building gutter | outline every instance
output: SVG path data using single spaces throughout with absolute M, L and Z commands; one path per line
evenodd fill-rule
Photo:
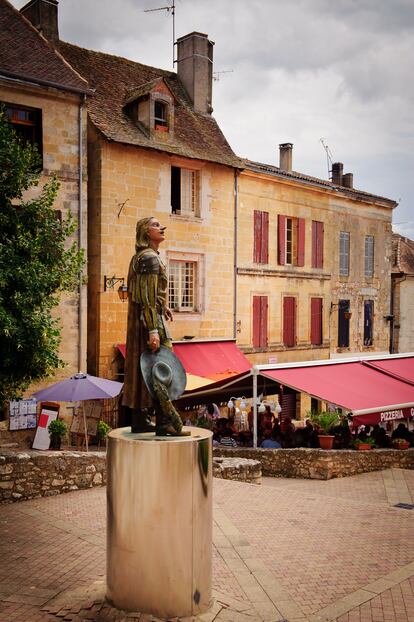
M 23 74 L 15 74 L 6 70 L 2 69 L 0 71 L 0 78 L 21 84 L 38 87 L 49 87 L 68 92 L 85 95 L 86 94 L 92 94 L 94 90 L 87 88 L 80 88 L 63 85 L 51 81 L 30 77 Z
M 83 150 L 83 109 L 86 98 L 85 93 L 80 101 L 79 110 L 79 125 L 78 129 L 79 151 L 79 170 L 78 174 L 79 192 L 79 206 L 78 229 L 78 250 L 82 250 L 83 232 Z M 84 347 L 83 332 L 83 317 L 84 297 L 83 274 L 83 269 L 79 275 L 79 293 L 78 316 L 79 335 L 78 344 L 78 372 L 82 369 Z

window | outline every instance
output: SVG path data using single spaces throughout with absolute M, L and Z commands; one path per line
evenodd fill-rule
M 374 236 L 368 234 L 365 238 L 365 266 L 364 273 L 366 279 L 372 279 L 374 272 Z
M 364 303 L 364 346 L 373 346 L 373 314 L 374 302 L 371 300 L 365 300 Z
M 199 216 L 199 171 L 171 166 L 171 205 L 172 213 L 177 214 Z
M 350 311 L 350 304 L 349 300 L 340 300 L 338 306 L 338 347 L 349 347 L 349 322 L 351 314 Z
M 281 265 L 287 265 L 304 266 L 305 229 L 305 220 L 301 218 L 289 217 L 282 215 L 278 215 L 278 263 Z
M 253 296 L 253 347 L 258 348 L 266 348 L 268 344 L 267 326 L 268 306 L 268 300 L 267 296 Z
M 254 255 L 253 259 L 255 263 L 268 263 L 268 240 L 269 220 L 269 216 L 268 212 L 254 211 Z
M 156 100 L 155 99 L 154 106 L 154 126 L 156 130 L 168 130 L 168 107 L 166 103 Z
M 18 136 L 22 138 L 24 142 L 30 143 L 36 145 L 41 156 L 42 156 L 42 125 L 41 110 L 35 109 L 23 108 L 18 106 L 6 104 L 5 107 L 5 113 Z
M 312 221 L 312 268 L 323 268 L 323 256 L 324 234 L 324 222 Z
M 340 259 L 339 272 L 340 276 L 349 276 L 349 262 L 350 240 L 350 233 L 341 231 L 340 234 Z
M 180 312 L 193 312 L 197 310 L 197 295 L 196 279 L 197 273 L 197 262 L 193 261 L 170 260 L 169 265 L 169 306 L 171 310 Z
M 322 298 L 311 298 L 311 345 L 321 345 L 323 341 L 323 302 Z
M 290 347 L 294 347 L 296 344 L 296 297 L 283 297 L 283 342 L 285 346 Z

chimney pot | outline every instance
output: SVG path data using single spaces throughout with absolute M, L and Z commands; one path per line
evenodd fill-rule
M 213 52 L 214 43 L 208 39 L 207 34 L 193 32 L 177 39 L 177 73 L 187 92 L 193 103 L 195 111 L 211 114 L 213 110 L 212 105 Z
M 346 173 L 348 174 L 343 174 L 342 179 L 342 185 L 347 188 L 353 188 L 353 174 L 351 173 Z
M 332 164 L 332 183 L 336 185 L 342 185 L 343 171 L 343 163 L 339 162 L 337 162 Z
M 25 6 L 20 9 L 20 13 L 31 22 L 34 27 L 47 39 L 53 43 L 59 42 L 58 21 L 58 0 L 30 0 Z
M 279 168 L 286 172 L 292 172 L 292 159 L 293 143 L 283 143 L 279 145 Z

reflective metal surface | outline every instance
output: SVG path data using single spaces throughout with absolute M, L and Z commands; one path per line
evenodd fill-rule
M 130 427 L 111 431 L 108 438 L 107 529 L 107 597 L 117 608 L 152 614 L 160 618 L 186 617 L 200 614 L 210 608 L 212 563 L 212 432 L 199 428 L 186 428 L 192 432 L 190 437 L 156 437 L 152 434 L 130 434 Z

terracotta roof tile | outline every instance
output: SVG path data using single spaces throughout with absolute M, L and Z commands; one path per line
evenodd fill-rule
M 6 0 L 0 0 L 0 76 L 13 77 L 40 84 L 48 84 L 67 90 L 78 92 L 87 92 L 88 88 L 87 82 L 79 75 L 69 65 L 46 39 Z
M 209 115 L 195 112 L 184 88 L 175 73 L 144 65 L 124 58 L 85 49 L 61 41 L 58 48 L 62 54 L 75 69 L 88 80 L 89 86 L 95 90 L 94 95 L 88 99 L 88 112 L 93 123 L 108 140 L 154 149 L 189 158 L 210 161 L 234 167 L 242 167 L 241 161 L 232 151 L 214 118 Z M 157 141 L 139 124 L 131 120 L 124 108 L 126 102 L 131 101 L 131 97 L 142 95 L 156 85 L 160 78 L 164 79 L 175 99 L 174 112 L 174 134 L 168 142 Z
M 305 182 L 317 186 L 339 191 L 349 195 L 356 199 L 380 202 L 385 203 L 387 207 L 393 208 L 397 206 L 397 202 L 391 199 L 356 189 L 337 185 L 327 180 L 322 179 L 307 175 L 294 171 L 288 172 L 275 166 L 252 161 L 247 159 L 243 159 L 244 168 L 254 171 Z

